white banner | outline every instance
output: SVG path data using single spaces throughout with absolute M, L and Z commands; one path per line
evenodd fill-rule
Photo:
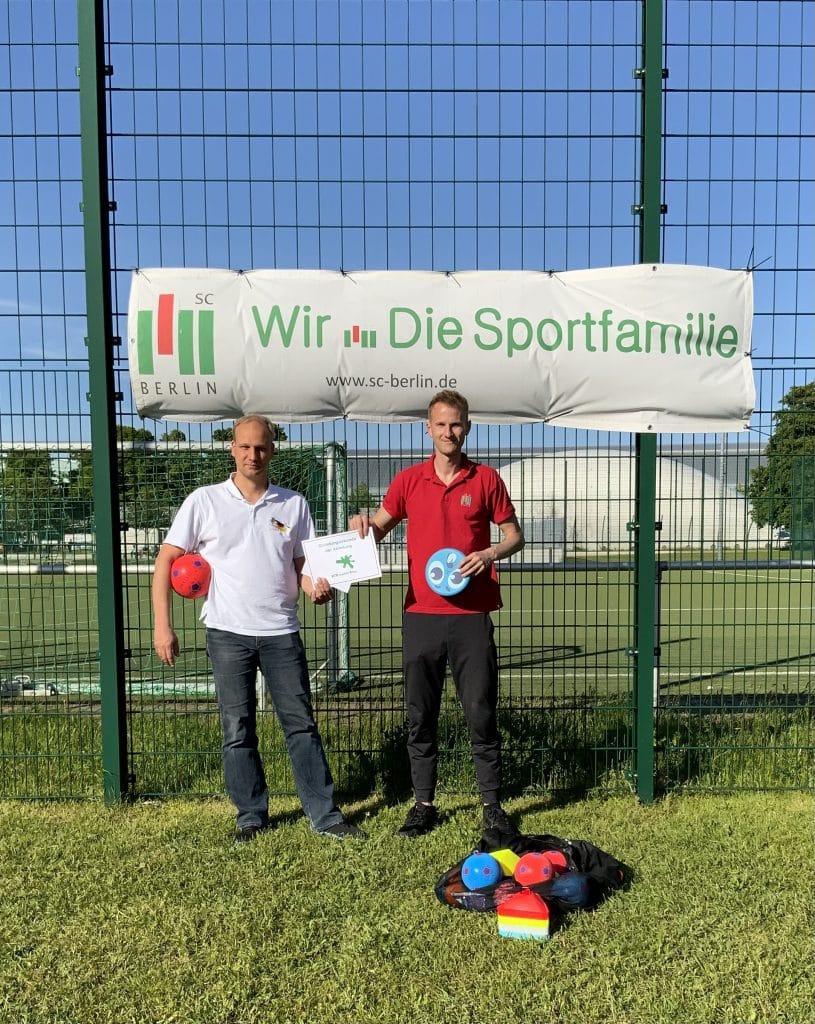
M 469 399 L 473 421 L 504 423 L 541 420 L 566 426 L 633 432 L 721 432 L 747 429 L 755 398 L 751 361 L 752 276 L 749 272 L 680 265 L 650 264 L 558 273 L 501 271 L 452 273 L 381 271 L 353 273 L 301 270 L 232 271 L 197 269 L 146 269 L 133 273 L 128 320 L 130 374 L 137 410 L 144 417 L 187 421 L 225 419 L 256 412 L 286 422 L 339 418 L 380 421 L 424 420 L 428 401 L 441 388 L 456 388 Z

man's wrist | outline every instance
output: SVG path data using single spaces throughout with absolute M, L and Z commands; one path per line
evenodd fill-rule
M 497 561 L 499 556 L 498 553 L 498 549 L 496 545 L 492 545 L 490 549 L 491 557 L 493 563 Z

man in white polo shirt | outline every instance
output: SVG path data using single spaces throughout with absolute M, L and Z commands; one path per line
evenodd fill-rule
M 235 421 L 231 451 L 237 469 L 226 482 L 195 489 L 182 504 L 156 558 L 152 591 L 155 651 L 164 663 L 172 666 L 180 650 L 171 620 L 170 566 L 184 552 L 197 551 L 211 564 L 212 580 L 202 611 L 223 729 L 223 764 L 227 791 L 237 810 L 235 842 L 248 842 L 269 826 L 267 785 L 258 748 L 255 683 L 258 668 L 262 673 L 286 740 L 299 799 L 314 831 L 333 838 L 365 838 L 360 829 L 345 821 L 334 801 L 333 782 L 312 710 L 307 663 L 300 635 L 297 608 L 300 588 L 317 605 L 331 600 L 331 589 L 325 579 L 312 580 L 301 573 L 305 562 L 301 543 L 315 534 L 307 502 L 301 494 L 269 483 L 268 466 L 274 452 L 274 425 L 264 417 L 251 415 Z

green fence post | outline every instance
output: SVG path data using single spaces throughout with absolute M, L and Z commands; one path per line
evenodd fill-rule
M 334 599 L 327 607 L 328 652 L 327 683 L 329 690 L 334 692 L 350 688 L 357 680 L 350 668 L 350 630 L 348 594 L 335 590 Z M 342 532 L 347 528 L 348 511 L 347 488 L 347 449 L 342 445 L 333 442 L 326 445 L 327 513 L 327 533 Z
M 81 149 L 83 186 L 82 195 L 86 288 L 94 506 L 97 555 L 97 589 L 101 702 L 103 783 L 105 803 L 114 804 L 127 795 L 128 784 L 125 703 L 124 628 L 120 539 L 120 518 L 116 463 L 115 398 L 110 272 L 108 175 L 105 106 L 105 75 L 111 73 L 104 61 L 103 0 L 77 0 L 79 56 Z
M 655 616 L 656 554 L 656 488 L 657 442 L 656 434 L 636 434 L 635 563 L 635 774 L 637 794 L 642 801 L 649 802 L 654 799 L 654 703 L 656 688 Z M 640 258 L 643 263 L 658 263 L 661 256 L 661 216 L 663 211 L 661 195 L 662 99 L 662 0 L 643 0 L 643 64 L 635 73 L 642 83 L 642 138 L 641 201 L 637 211 L 640 216 Z

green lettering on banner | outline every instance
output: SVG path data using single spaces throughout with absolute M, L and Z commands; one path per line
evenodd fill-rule
M 533 336 L 533 330 L 531 322 L 525 318 L 521 317 L 509 317 L 507 320 L 507 357 L 512 358 L 514 351 L 523 351 L 527 349 L 531 343 Z M 520 343 L 516 342 L 516 329 L 519 325 L 522 329 L 522 337 Z
M 567 351 L 572 352 L 574 349 L 574 333 L 576 328 L 584 322 L 580 319 L 569 319 L 567 322 Z
M 688 312 L 686 325 L 647 319 L 623 319 L 616 322 L 613 308 L 585 312 L 573 318 L 544 317 L 538 320 L 522 315 L 507 316 L 497 307 L 481 306 L 473 312 L 474 332 L 469 334 L 458 316 L 446 315 L 435 321 L 435 310 L 428 306 L 421 312 L 409 306 L 391 306 L 388 311 L 389 346 L 394 349 L 440 348 L 451 352 L 470 342 L 484 352 L 498 351 L 504 347 L 508 360 L 531 349 L 535 345 L 547 353 L 565 348 L 568 352 L 681 355 L 732 358 L 739 350 L 739 333 L 732 323 L 717 327 L 715 313 Z M 256 305 L 250 308 L 260 344 L 265 349 L 277 340 L 286 350 L 295 344 L 320 349 L 330 338 L 325 326 L 334 318 L 327 314 L 317 315 L 309 305 L 295 305 L 285 310 L 274 304 L 265 315 Z M 199 374 L 214 375 L 213 314 L 204 310 L 197 321 Z M 150 311 L 139 311 L 137 349 L 140 372 L 151 373 L 154 356 L 151 338 L 152 322 Z M 192 324 L 179 312 L 179 367 L 184 374 L 191 374 Z
M 715 314 L 711 313 L 710 312 L 709 317 L 710 322 L 707 334 L 707 337 L 705 345 L 706 355 L 711 356 L 714 344 L 715 326 Z
M 693 350 L 695 341 L 695 354 L 701 357 L 704 343 L 705 329 L 704 313 L 695 314 L 689 313 L 687 317 L 689 323 L 686 338 L 686 350 L 688 355 L 694 354 Z
M 674 350 L 677 355 L 681 355 L 681 329 L 678 325 L 672 324 L 667 324 L 656 321 L 646 320 L 646 326 L 645 353 L 651 352 L 651 337 L 654 329 L 659 329 L 659 349 L 662 354 L 666 353 L 668 349 L 668 333 L 674 331 Z
M 723 326 L 720 330 L 716 345 L 716 352 L 723 358 L 731 358 L 736 352 L 738 348 L 738 332 L 734 326 L 729 324 Z
M 389 334 L 390 346 L 394 348 L 408 348 L 413 346 L 419 338 L 421 330 L 421 321 L 419 315 L 414 311 L 407 307 L 392 307 L 389 314 Z M 405 315 L 413 322 L 413 332 L 411 336 L 403 341 L 397 339 L 397 316 Z
M 329 314 L 323 314 L 317 316 L 316 324 L 317 330 L 316 344 L 318 348 L 322 348 L 324 339 L 323 336 L 323 328 L 325 324 L 329 322 L 333 317 Z
M 586 330 L 585 342 L 587 351 L 593 352 L 598 351 L 592 342 L 592 327 L 598 322 L 592 318 L 589 312 L 586 312 L 582 322 L 584 323 Z
M 563 333 L 561 325 L 558 321 L 551 318 L 544 318 L 539 322 L 537 330 L 537 337 L 538 345 L 546 351 L 554 351 L 561 345 Z M 553 327 L 555 336 L 552 342 L 547 342 L 545 335 L 545 328 L 549 326 Z
M 602 330 L 602 352 L 608 352 L 608 332 L 612 322 L 612 315 L 613 311 L 611 309 L 605 308 L 598 322 Z
M 260 343 L 263 348 L 267 348 L 271 340 L 273 329 L 278 328 L 283 346 L 288 349 L 291 344 L 294 330 L 300 311 L 300 305 L 296 305 L 293 309 L 287 325 L 284 321 L 279 306 L 274 305 L 264 326 L 262 321 L 257 306 L 252 306 L 252 313 L 258 333 Z
M 317 348 L 322 348 L 323 344 L 323 330 L 324 324 L 332 319 L 331 315 L 326 314 L 318 315 L 314 319 L 311 315 L 311 306 L 305 305 L 302 308 L 303 313 L 302 334 L 302 343 L 304 348 L 310 348 L 313 342 Z M 312 338 L 312 327 L 317 328 Z M 290 342 L 284 341 L 287 348 Z M 375 347 L 374 343 L 370 347 Z
M 462 324 L 456 317 L 450 316 L 446 316 L 440 321 L 437 330 L 438 341 L 441 347 L 447 350 L 452 350 L 458 348 L 462 342 Z
M 484 307 L 477 310 L 474 318 L 477 326 L 495 335 L 495 339 L 492 343 L 488 343 L 478 332 L 474 336 L 475 343 L 481 350 L 490 351 L 497 349 L 501 345 L 502 339 L 502 334 L 500 328 L 493 324 L 484 321 L 484 316 L 489 314 L 500 320 L 501 316 L 500 312 L 496 309 L 492 307 Z
M 639 324 L 636 320 L 625 319 L 619 322 L 616 343 L 617 350 L 624 354 L 639 353 L 642 351 L 639 338 Z M 630 339 L 630 346 L 626 343 Z

